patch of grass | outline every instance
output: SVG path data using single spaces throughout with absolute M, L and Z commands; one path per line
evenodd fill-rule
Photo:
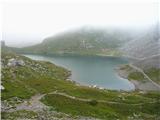
M 160 84 L 160 69 L 156 68 L 151 68 L 149 69 L 144 71 L 152 80 L 159 84 Z
M 144 75 L 140 72 L 134 71 L 136 72 L 132 72 L 128 75 L 128 79 L 131 80 L 138 80 L 143 81 L 145 79 Z
M 3 84 L 5 88 L 6 89 L 2 90 L 2 95 L 1 93 L 2 97 L 2 100 L 8 99 L 14 97 L 18 97 L 24 99 L 29 98 L 35 94 L 35 91 L 32 90 L 27 88 L 24 83 L 18 82 L 19 81 L 14 81 L 10 83 L 8 82 L 4 82 Z
M 143 96 L 137 94 L 137 92 L 128 92 L 116 91 L 106 90 L 102 90 L 91 88 L 80 86 L 76 86 L 78 87 L 73 86 L 73 87 L 65 89 L 61 92 L 64 92 L 69 95 L 77 97 L 86 99 L 101 100 L 111 101 L 127 103 L 132 103 L 147 102 L 152 101 L 152 99 L 143 97 Z
M 144 82 L 145 82 L 145 78 L 146 79 L 142 73 L 135 70 L 131 67 L 128 65 L 124 65 L 120 67 L 120 70 L 123 70 L 127 72 L 128 74 L 128 79 L 131 80 L 138 80 Z M 160 84 L 160 69 L 158 68 L 151 68 L 143 70 L 146 75 L 148 75 L 148 77 L 149 77 L 154 81 L 159 84 Z
M 81 101 L 75 100 L 59 95 L 46 95 L 44 100 L 43 98 L 42 101 L 46 104 L 50 106 L 50 105 L 54 107 L 55 107 L 56 112 L 57 111 L 62 112 L 73 115 L 74 116 L 82 115 L 83 116 L 87 116 L 101 118 L 105 119 L 103 118 L 113 119 L 113 120 L 117 118 L 118 118 L 118 116 L 116 112 L 110 107 L 107 107 L 107 106 L 103 104 L 99 104 L 95 105 L 94 106 L 87 102 L 83 102 Z

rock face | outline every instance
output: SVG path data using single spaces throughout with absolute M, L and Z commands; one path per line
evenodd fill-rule
M 12 58 L 8 60 L 8 62 L 7 66 L 24 66 L 25 64 L 26 63 L 22 60 L 18 60 L 14 58 Z
M 149 57 L 146 59 L 141 60 L 133 63 L 136 67 L 137 66 L 142 69 L 156 68 L 159 68 L 160 70 L 160 55 L 156 55 L 158 56 Z
M 123 49 L 122 47 L 124 53 L 128 56 L 136 58 L 141 59 L 151 56 L 159 54 L 160 50 L 160 32 L 159 34 L 160 30 L 159 32 L 158 26 L 155 26 L 152 28 L 142 35 L 141 35 L 138 37 L 137 37 L 124 45 Z

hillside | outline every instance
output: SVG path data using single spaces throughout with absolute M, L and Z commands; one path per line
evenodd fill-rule
M 2 93 L 2 100 L 4 99 L 8 99 L 14 96 L 16 96 L 22 98 L 28 98 L 34 94 L 38 92 L 38 93 L 42 93 L 50 90 L 49 86 L 47 89 L 46 89 L 39 91 L 39 87 L 47 87 L 47 80 L 46 82 L 46 86 L 39 86 L 40 82 L 45 82 L 45 79 L 49 79 L 53 80 L 54 79 L 58 79 L 65 80 L 69 75 L 69 71 L 68 71 L 63 68 L 55 66 L 55 65 L 48 62 L 38 61 L 34 61 L 30 59 L 23 56 L 20 56 L 14 53 L 7 53 L 2 51 L 2 57 L 1 61 L 2 71 L 2 84 L 4 87 L 5 88 L 3 92 Z M 34 84 L 33 81 L 34 81 L 36 86 L 33 88 L 29 85 L 33 85 Z M 32 90 L 34 89 L 38 89 L 36 90 Z M 46 75 L 47 72 L 47 77 Z
M 127 41 L 131 39 L 131 34 L 125 31 L 116 29 L 111 29 L 109 30 L 107 29 L 87 27 L 83 27 L 78 29 L 64 32 L 58 34 L 44 39 L 42 43 L 34 46 L 28 47 L 26 47 L 22 49 L 17 50 L 18 52 L 29 53 L 49 54 L 62 54 L 66 53 L 71 54 L 93 55 L 118 55 L 122 53 L 119 50 L 120 47 Z
M 157 92 L 144 92 L 134 91 L 130 92 L 120 91 L 101 90 L 96 88 L 92 88 L 83 86 L 78 86 L 73 82 L 66 80 L 70 74 L 70 72 L 63 68 L 56 66 L 52 63 L 40 61 L 35 61 L 23 56 L 10 52 L 4 52 L 2 48 L 2 58 L 1 62 L 2 68 L 2 87 L 1 85 L 2 93 L 2 103 L 1 101 L 2 108 L 2 119 L 7 120 L 27 119 L 36 120 L 45 118 L 50 119 L 85 119 L 89 118 L 110 119 L 131 119 L 129 118 L 138 119 L 148 119 L 150 120 L 159 119 L 159 104 L 160 94 Z
M 160 50 L 160 25 L 158 24 L 156 25 L 155 25 L 151 27 L 149 28 L 151 29 L 146 30 L 146 32 L 140 36 L 135 37 L 135 38 L 128 42 L 121 48 L 125 55 L 126 55 L 132 58 L 142 59 L 153 56 L 154 55 L 158 55 Z

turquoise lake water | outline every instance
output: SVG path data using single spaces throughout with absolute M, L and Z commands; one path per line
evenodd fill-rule
M 83 85 L 96 85 L 96 86 L 114 90 L 132 90 L 134 89 L 134 85 L 132 83 L 125 79 L 119 77 L 116 72 L 115 69 L 118 65 L 125 64 L 129 62 L 124 58 L 116 57 L 108 57 L 90 56 L 82 56 L 56 55 L 45 56 L 41 55 L 28 55 L 24 55 L 32 59 L 37 60 L 42 60 L 49 61 L 57 65 L 64 67 L 68 69 L 72 72 L 72 74 L 69 78 Z

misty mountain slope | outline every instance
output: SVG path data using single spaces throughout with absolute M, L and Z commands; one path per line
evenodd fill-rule
M 138 60 L 131 60 L 132 63 L 136 66 L 144 70 L 146 70 L 150 68 L 160 68 L 160 36 L 160 32 L 158 24 L 157 25 L 152 27 L 143 35 L 142 36 L 135 39 L 131 41 L 124 45 L 124 47 L 122 49 L 126 56 L 128 56 L 132 58 L 136 58 Z
M 61 54 L 66 53 L 71 54 L 75 54 L 94 55 L 100 55 L 98 54 L 107 55 L 116 55 L 120 54 L 119 48 L 127 41 L 131 39 L 131 35 L 123 31 L 119 30 L 115 30 L 97 29 L 89 27 L 85 27 L 79 29 L 61 33 L 47 38 L 40 44 L 29 47 L 24 47 L 26 48 L 21 49 L 21 52 L 28 53 L 32 53 L 51 54 L 55 54 L 53 53 Z
M 123 46 L 122 50 L 127 56 L 132 57 L 139 59 L 141 59 L 149 57 L 155 55 L 160 54 L 160 32 L 158 28 L 158 26 L 153 26 L 155 27 L 150 28 L 150 30 L 149 30 L 144 34 L 139 37 L 136 38 L 127 43 Z
M 158 55 L 152 56 L 145 59 L 139 60 L 138 61 L 133 63 L 135 65 L 139 67 L 139 68 L 146 69 L 146 70 L 150 68 L 156 68 L 160 69 L 160 54 Z

